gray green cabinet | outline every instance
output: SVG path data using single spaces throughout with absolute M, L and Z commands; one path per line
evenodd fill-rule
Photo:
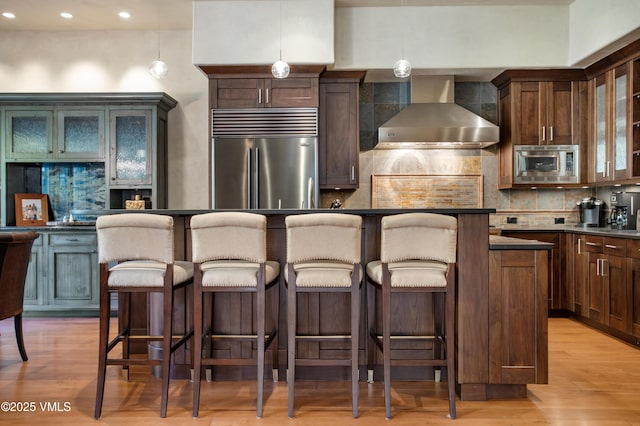
M 50 221 L 59 221 L 71 210 L 123 209 L 126 201 L 139 194 L 147 203 L 148 208 L 167 208 L 167 181 L 168 113 L 178 103 L 166 93 L 69 93 L 19 94 L 0 94 L 0 135 L 3 152 L 0 163 L 0 180 L 2 184 L 0 196 L 0 226 L 15 225 L 14 193 L 43 193 L 48 195 L 50 206 Z
M 27 315 L 97 315 L 99 298 L 99 280 L 97 254 L 97 242 L 95 230 L 75 231 L 71 228 L 67 230 L 38 230 L 40 236 L 34 244 L 25 287 L 24 308 Z

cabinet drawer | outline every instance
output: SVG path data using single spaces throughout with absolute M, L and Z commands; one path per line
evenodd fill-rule
M 633 258 L 640 259 L 640 239 L 631 239 L 627 240 L 627 256 Z
M 87 233 L 85 234 L 53 234 L 49 236 L 49 245 L 57 246 L 64 245 L 97 245 L 97 238 L 95 234 Z
M 604 249 L 604 237 L 599 237 L 588 235 L 586 235 L 584 239 L 585 242 L 584 247 L 584 252 L 595 253 L 603 253 Z
M 604 237 L 604 253 L 610 255 L 625 257 L 626 255 L 626 239 Z

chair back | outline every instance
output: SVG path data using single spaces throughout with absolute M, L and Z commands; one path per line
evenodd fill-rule
M 31 257 L 31 251 L 33 243 L 38 237 L 38 233 L 30 231 L 24 232 L 0 232 L 0 320 L 13 317 L 23 312 L 23 303 L 25 283 L 28 267 Z
M 151 260 L 168 264 L 174 264 L 173 218 L 169 216 L 145 213 L 124 213 L 111 215 L 99 216 L 96 223 L 99 263 L 106 263 L 114 261 L 139 260 Z
M 290 215 L 285 218 L 287 243 L 287 262 L 292 264 L 318 260 L 330 260 L 354 264 L 361 263 L 361 232 L 362 220 L 361 216 L 341 213 L 312 213 L 308 214 Z
M 409 260 L 431 260 L 446 263 L 455 263 L 456 259 L 457 231 L 457 218 L 450 216 L 431 213 L 406 213 L 382 217 L 381 222 L 381 262 L 386 263 L 399 262 Z
M 192 245 L 192 259 L 194 263 L 201 263 L 214 260 L 243 260 L 251 262 L 262 263 L 266 262 L 266 227 L 267 221 L 265 216 L 258 214 L 246 212 L 213 212 L 193 216 L 190 222 Z

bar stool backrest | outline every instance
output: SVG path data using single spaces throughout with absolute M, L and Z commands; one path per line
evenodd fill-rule
M 306 214 L 293 215 L 285 217 L 287 238 L 287 262 L 293 264 L 317 260 L 331 260 L 354 264 L 361 262 L 361 232 L 362 220 L 361 216 L 341 213 L 312 213 Z
M 96 223 L 99 263 L 106 263 L 114 261 L 139 260 L 151 260 L 168 264 L 174 264 L 173 218 L 171 216 L 143 213 L 125 213 L 112 215 L 99 216 Z
M 190 224 L 192 231 L 192 260 L 196 263 L 202 263 L 207 261 L 233 259 L 261 263 L 265 262 L 267 257 L 266 242 L 266 216 L 247 212 L 215 212 L 196 215 L 191 218 Z
M 382 232 L 381 239 L 381 262 L 386 263 L 399 262 L 407 260 L 432 260 L 447 263 L 455 263 L 456 259 L 457 229 L 457 218 L 441 214 L 427 213 L 405 213 L 383 217 L 381 221 Z

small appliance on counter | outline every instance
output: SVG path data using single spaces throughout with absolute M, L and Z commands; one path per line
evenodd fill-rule
M 612 228 L 631 230 L 637 230 L 638 213 L 638 209 L 640 209 L 640 192 L 613 192 L 610 196 L 611 211 L 609 217 L 609 221 Z
M 578 226 L 589 227 L 599 227 L 601 223 L 601 216 L 603 209 L 603 202 L 595 197 L 586 197 L 577 203 L 579 218 Z

